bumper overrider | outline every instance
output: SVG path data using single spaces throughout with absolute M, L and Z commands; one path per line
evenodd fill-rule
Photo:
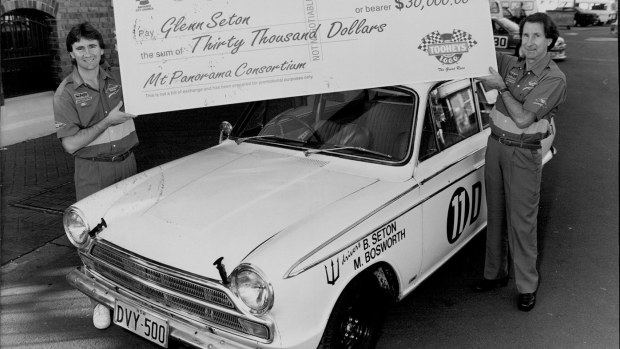
M 255 316 L 238 304 L 232 291 L 220 283 L 163 266 L 151 261 L 142 259 L 108 243 L 95 243 L 87 251 L 81 250 L 80 256 L 84 265 L 70 272 L 66 277 L 69 284 L 91 298 L 114 309 L 117 300 L 148 312 L 167 321 L 169 329 L 169 336 L 187 344 L 201 348 L 245 348 L 270 347 L 274 339 L 275 327 L 270 318 Z

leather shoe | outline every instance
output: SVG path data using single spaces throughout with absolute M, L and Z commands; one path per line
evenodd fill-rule
M 508 284 L 509 278 L 508 276 L 493 280 L 489 280 L 484 278 L 476 282 L 472 287 L 473 291 L 481 293 L 482 292 L 486 292 L 499 287 L 504 287 Z
M 535 305 L 536 301 L 536 294 L 535 292 L 533 293 L 523 293 L 519 295 L 518 302 L 518 306 L 519 310 L 527 312 L 533 309 Z

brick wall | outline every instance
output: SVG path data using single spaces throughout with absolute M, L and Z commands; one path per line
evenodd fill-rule
M 71 60 L 66 48 L 66 36 L 72 26 L 81 22 L 89 21 L 101 32 L 106 46 L 105 55 L 108 62 L 113 65 L 118 65 L 118 55 L 115 50 L 114 23 L 112 0 L 0 0 L 0 15 L 18 9 L 35 9 L 46 13 L 52 17 L 48 21 L 51 32 L 50 37 L 50 45 L 52 53 L 52 60 L 51 67 L 54 77 L 55 85 L 59 84 L 65 76 L 71 72 L 72 68 Z M 3 100 L 0 88 L 0 106 Z M 2 80 L 0 75 L 0 85 Z
M 56 33 L 52 36 L 57 38 L 58 43 L 56 45 L 59 49 L 54 55 L 53 67 L 52 68 L 57 78 L 58 83 L 67 75 L 71 72 L 72 68 L 71 60 L 66 48 L 66 37 L 72 26 L 81 22 L 88 21 L 101 32 L 106 45 L 105 56 L 109 63 L 113 65 L 118 65 L 118 56 L 115 50 L 114 25 L 113 9 L 111 0 L 56 0 L 58 4 L 58 10 L 55 17 L 56 22 L 55 25 Z

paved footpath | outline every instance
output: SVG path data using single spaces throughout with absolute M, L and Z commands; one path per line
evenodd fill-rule
M 0 210 L 0 256 L 2 265 L 9 263 L 64 235 L 61 212 L 67 206 L 74 202 L 73 172 L 74 168 L 73 158 L 63 150 L 59 140 L 52 134 L 5 147 L 0 150 L 1 165 L 0 170 L 1 183 L 0 192 L 1 203 Z M 223 119 L 234 123 L 245 105 L 239 104 L 226 106 L 144 115 L 135 120 L 140 143 L 135 150 L 139 172 L 217 144 L 219 133 L 219 124 Z
M 12 205 L 45 191 L 73 181 L 73 158 L 65 152 L 54 134 L 8 146 L 0 150 L 1 164 L 1 221 L 0 225 L 1 233 L 1 259 L 2 265 L 28 253 L 65 233 L 62 225 L 62 216 L 38 210 L 33 210 L 16 207 Z M 63 186 L 71 191 L 63 195 L 74 195 L 73 184 Z
M 93 327 L 90 319 L 92 312 L 89 299 L 66 283 L 65 275 L 81 263 L 76 250 L 66 237 L 62 224 L 62 211 L 75 201 L 73 178 L 73 158 L 64 151 L 59 140 L 53 134 L 10 145 L 0 148 L 0 243 L 1 247 L 0 302 L 0 348 L 64 349 L 69 348 L 150 348 L 149 342 L 135 336 L 129 336 L 122 328 L 114 326 L 106 331 L 104 336 Z M 223 107 L 145 115 L 136 118 L 136 127 L 141 142 L 135 150 L 139 172 L 217 144 L 220 120 L 227 120 L 234 124 L 245 105 L 232 105 Z

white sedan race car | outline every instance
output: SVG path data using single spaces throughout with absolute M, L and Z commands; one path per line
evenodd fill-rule
M 113 310 L 113 323 L 166 348 L 170 337 L 199 348 L 373 348 L 380 335 L 387 304 L 403 299 L 485 227 L 487 222 L 484 182 L 485 150 L 489 134 L 488 119 L 497 91 L 487 91 L 474 79 L 374 88 L 252 102 L 234 127 L 224 122 L 221 144 L 146 171 L 103 190 L 69 207 L 64 216 L 65 229 L 84 263 L 66 277 L 80 291 Z M 552 158 L 553 131 L 543 144 L 544 162 Z

